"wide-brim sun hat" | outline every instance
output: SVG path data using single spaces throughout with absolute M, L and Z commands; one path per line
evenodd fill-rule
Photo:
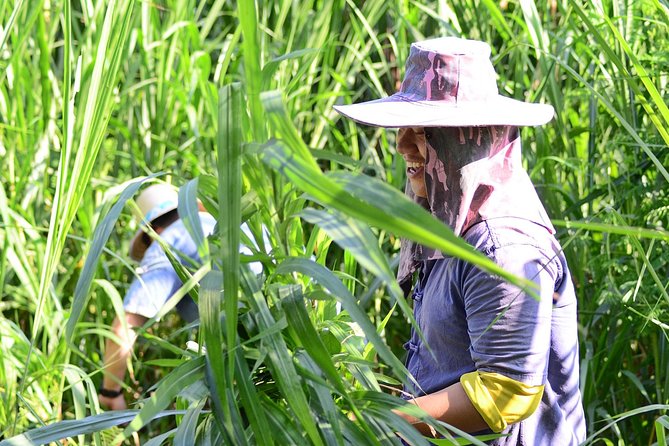
M 172 186 L 165 184 L 155 184 L 148 187 L 142 191 L 135 201 L 139 209 L 139 213 L 135 211 L 134 215 L 138 225 L 144 225 L 178 208 L 178 194 Z M 130 244 L 130 257 L 134 260 L 138 261 L 142 259 L 150 244 L 146 242 L 142 229 L 137 231 Z
M 406 63 L 405 76 L 399 92 L 385 98 L 348 105 L 339 105 L 334 107 L 337 112 L 362 124 L 381 127 L 470 127 L 499 125 L 530 126 L 545 124 L 553 118 L 554 110 L 551 105 L 525 102 L 499 95 L 496 80 L 497 76 L 490 59 L 490 46 L 484 42 L 453 37 L 445 37 L 413 43 Z

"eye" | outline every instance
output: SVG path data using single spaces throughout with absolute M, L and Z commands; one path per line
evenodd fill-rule
M 425 138 L 427 141 L 431 141 L 433 137 L 433 133 L 431 129 L 425 129 L 424 132 Z

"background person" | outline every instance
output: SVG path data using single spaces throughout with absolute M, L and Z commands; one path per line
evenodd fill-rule
M 182 283 L 159 243 L 153 243 L 151 238 L 146 232 L 139 230 L 131 242 L 130 255 L 133 260 L 139 261 L 138 276 L 134 278 L 124 298 L 125 326 L 117 314 L 112 324 L 112 331 L 119 343 L 110 338 L 106 341 L 104 357 L 104 374 L 102 386 L 99 390 L 99 401 L 103 406 L 113 410 L 121 410 L 127 407 L 121 384 L 124 380 L 129 359 L 137 336 L 135 328 L 143 326 L 147 320 L 156 316 L 167 300 L 181 287 Z M 164 184 L 156 184 L 144 189 L 136 200 L 144 221 L 150 222 L 151 227 L 171 248 L 183 265 L 198 265 L 201 260 L 198 254 L 196 244 L 190 236 L 177 212 L 178 194 L 172 187 Z M 197 306 L 187 294 L 181 300 L 176 307 L 181 317 L 187 322 L 194 322 L 198 317 Z M 203 234 L 208 235 L 213 232 L 216 223 L 215 219 L 200 206 L 199 216 Z M 260 273 L 262 268 L 260 263 L 254 262 L 249 265 L 254 272 Z M 248 227 L 244 224 L 241 229 L 250 235 Z M 251 254 L 247 247 L 243 247 L 240 251 Z
M 433 417 L 470 433 L 495 432 L 505 435 L 489 443 L 497 445 L 577 445 L 585 439 L 585 424 L 579 385 L 576 298 L 563 252 L 553 235 L 555 231 L 520 160 L 519 126 L 545 124 L 555 113 L 550 105 L 524 103 L 499 95 L 487 43 L 455 38 L 440 38 L 412 44 L 401 91 L 385 99 L 335 108 L 342 114 L 362 123 L 384 127 L 400 127 L 396 147 L 407 163 L 408 194 L 470 244 L 506 270 L 537 284 L 540 299 L 466 262 L 403 240 L 397 281 L 406 289 L 411 287 L 411 279 L 417 275 L 413 293 L 415 318 L 429 346 L 429 350 L 414 330 L 407 345 L 407 367 L 419 385 L 406 387 L 410 400 Z M 412 417 L 402 415 L 427 434 L 428 428 Z

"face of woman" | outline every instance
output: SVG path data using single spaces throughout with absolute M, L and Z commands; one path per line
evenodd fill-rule
M 415 127 L 411 128 L 401 128 L 398 133 L 397 144 L 397 151 L 404 157 L 406 164 L 406 174 L 415 195 L 423 198 L 427 198 L 424 174 L 425 172 L 425 160 L 427 151 L 426 146 L 424 129 L 421 127 Z

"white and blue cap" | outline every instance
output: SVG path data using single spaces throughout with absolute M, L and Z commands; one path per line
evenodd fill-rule
M 171 211 L 177 209 L 178 205 L 178 193 L 173 187 L 167 184 L 154 184 L 143 190 L 135 201 L 140 212 L 134 212 L 135 219 L 139 225 L 147 224 Z M 135 235 L 130 245 L 130 255 L 132 259 L 140 261 L 149 245 L 144 242 L 141 228 Z

